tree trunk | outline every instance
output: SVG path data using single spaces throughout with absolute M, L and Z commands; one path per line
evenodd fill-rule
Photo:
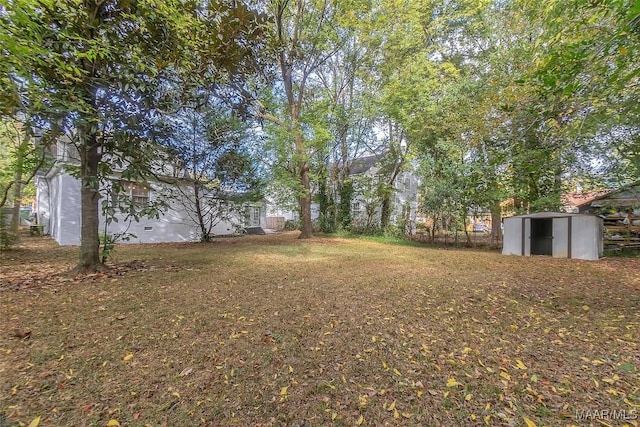
M 303 191 L 303 195 L 299 197 L 300 212 L 302 225 L 301 226 L 301 233 L 299 237 L 301 239 L 313 238 L 313 233 L 311 213 L 311 194 L 310 185 L 309 166 L 306 161 L 303 161 L 301 167 L 300 180 Z
M 194 180 L 194 199 L 197 219 L 201 232 L 200 242 L 209 242 L 211 239 L 210 233 L 205 223 L 204 216 L 202 210 L 202 202 L 199 190 L 199 184 Z
M 12 232 L 17 240 L 19 237 L 20 213 L 22 194 L 23 165 L 24 154 L 21 146 L 18 150 L 18 157 L 16 160 L 16 168 L 14 177 L 13 200 L 12 212 L 11 227 Z
M 491 220 L 491 245 L 498 245 L 499 243 L 502 232 L 501 227 L 501 208 L 499 202 L 493 204 L 490 208 Z
M 390 221 L 391 211 L 391 196 L 390 192 L 385 189 L 384 192 L 381 203 L 381 214 L 380 225 L 382 230 L 386 230 L 389 225 Z
M 98 202 L 100 197 L 99 190 L 98 165 L 100 160 L 100 155 L 98 149 L 97 136 L 90 130 L 81 130 L 79 135 L 81 139 L 79 150 L 81 159 L 80 177 L 81 179 L 81 238 L 80 257 L 78 270 L 82 272 L 88 272 L 97 271 L 101 266 L 99 255 L 99 237 L 98 233 L 99 223 L 99 213 Z
M 351 206 L 353 191 L 353 184 L 350 178 L 338 183 L 339 199 L 339 224 L 344 228 L 348 228 L 351 224 Z
M 466 238 L 466 242 L 468 246 L 472 246 L 473 244 L 472 245 L 471 235 L 470 235 L 468 230 L 467 215 L 465 212 L 462 216 L 463 227 Z

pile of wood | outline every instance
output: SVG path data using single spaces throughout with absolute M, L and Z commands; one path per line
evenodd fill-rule
M 630 213 L 618 213 L 604 216 L 603 215 L 604 225 L 604 244 L 609 247 L 616 246 L 622 248 L 632 248 L 630 247 L 640 248 L 640 217 Z

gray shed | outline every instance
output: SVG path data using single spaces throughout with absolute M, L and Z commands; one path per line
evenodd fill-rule
M 597 260 L 603 253 L 603 220 L 596 216 L 590 215 L 548 212 L 538 213 L 510 217 L 504 219 L 504 225 L 503 254 L 527 256 L 534 255 L 548 255 L 559 258 L 573 258 L 591 260 Z

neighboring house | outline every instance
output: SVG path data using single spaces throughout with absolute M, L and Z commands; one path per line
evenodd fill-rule
M 353 223 L 369 226 L 379 226 L 381 213 L 380 199 L 377 189 L 381 178 L 380 174 L 382 155 L 372 155 L 355 160 L 350 169 L 350 176 L 353 181 L 354 189 L 351 207 L 351 214 Z M 391 198 L 391 209 L 390 222 L 397 225 L 404 221 L 408 232 L 412 234 L 415 230 L 418 202 L 418 195 L 419 179 L 411 169 L 399 173 L 394 182 L 394 186 Z
M 593 191 L 576 191 L 567 193 L 561 196 L 562 207 L 560 208 L 561 212 L 572 213 L 590 213 L 587 212 L 589 204 L 594 200 L 610 193 L 610 190 L 597 190 Z
M 70 168 L 77 164 L 77 153 L 72 145 L 59 141 L 51 151 L 54 158 L 53 166 L 48 170 L 36 176 L 36 220 L 46 234 L 50 235 L 61 245 L 80 245 L 81 209 L 80 196 L 81 182 L 70 174 Z M 167 208 L 160 213 L 159 217 L 143 217 L 138 221 L 125 219 L 124 214 L 117 213 L 118 222 L 111 222 L 106 229 L 107 234 L 129 233 L 133 235 L 126 243 L 149 243 L 198 241 L 200 237 L 200 230 L 182 204 L 175 200 L 166 200 Z M 212 233 L 216 235 L 234 234 L 246 227 L 264 227 L 266 223 L 266 210 L 264 201 L 245 203 L 233 209 L 227 220 L 222 220 L 213 228 Z M 111 180 L 121 180 L 125 190 L 133 203 L 141 206 L 159 201 L 167 186 L 174 185 L 154 180 L 145 185 L 122 180 L 116 173 Z M 155 168 L 179 183 L 185 173 L 170 165 L 163 164 Z M 105 217 L 101 214 L 99 232 L 104 234 L 105 226 Z
M 640 216 L 640 182 L 636 182 L 629 185 L 624 186 L 617 190 L 604 192 L 596 197 L 593 198 L 586 203 L 581 204 L 579 207 L 581 213 L 592 213 L 604 215 L 619 213 L 634 213 L 635 216 Z
M 640 182 L 636 182 L 618 189 L 602 195 L 580 206 L 580 212 L 596 214 L 604 220 L 604 231 L 605 245 L 608 247 L 631 247 L 640 248 Z
M 381 210 L 379 193 L 377 189 L 380 178 L 379 174 L 382 155 L 369 155 L 353 161 L 349 173 L 354 185 L 354 190 L 351 203 L 351 215 L 353 223 L 359 226 L 379 227 Z M 418 192 L 419 180 L 413 171 L 400 172 L 394 183 L 394 189 L 391 199 L 391 209 L 390 222 L 398 225 L 402 219 L 406 219 L 409 232 L 414 233 L 415 229 L 418 201 Z M 299 213 L 295 210 L 280 206 L 271 199 L 268 204 L 269 208 L 268 218 L 283 218 L 287 220 L 299 220 Z M 312 220 L 318 219 L 320 215 L 319 204 L 313 201 L 311 209 Z M 337 194 L 337 190 L 333 189 L 334 194 Z M 335 200 L 336 204 L 340 200 Z

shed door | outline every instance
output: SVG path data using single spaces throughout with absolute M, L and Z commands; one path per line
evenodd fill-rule
M 553 241 L 553 219 L 538 219 L 532 218 L 531 220 L 530 253 L 533 255 L 552 255 Z

